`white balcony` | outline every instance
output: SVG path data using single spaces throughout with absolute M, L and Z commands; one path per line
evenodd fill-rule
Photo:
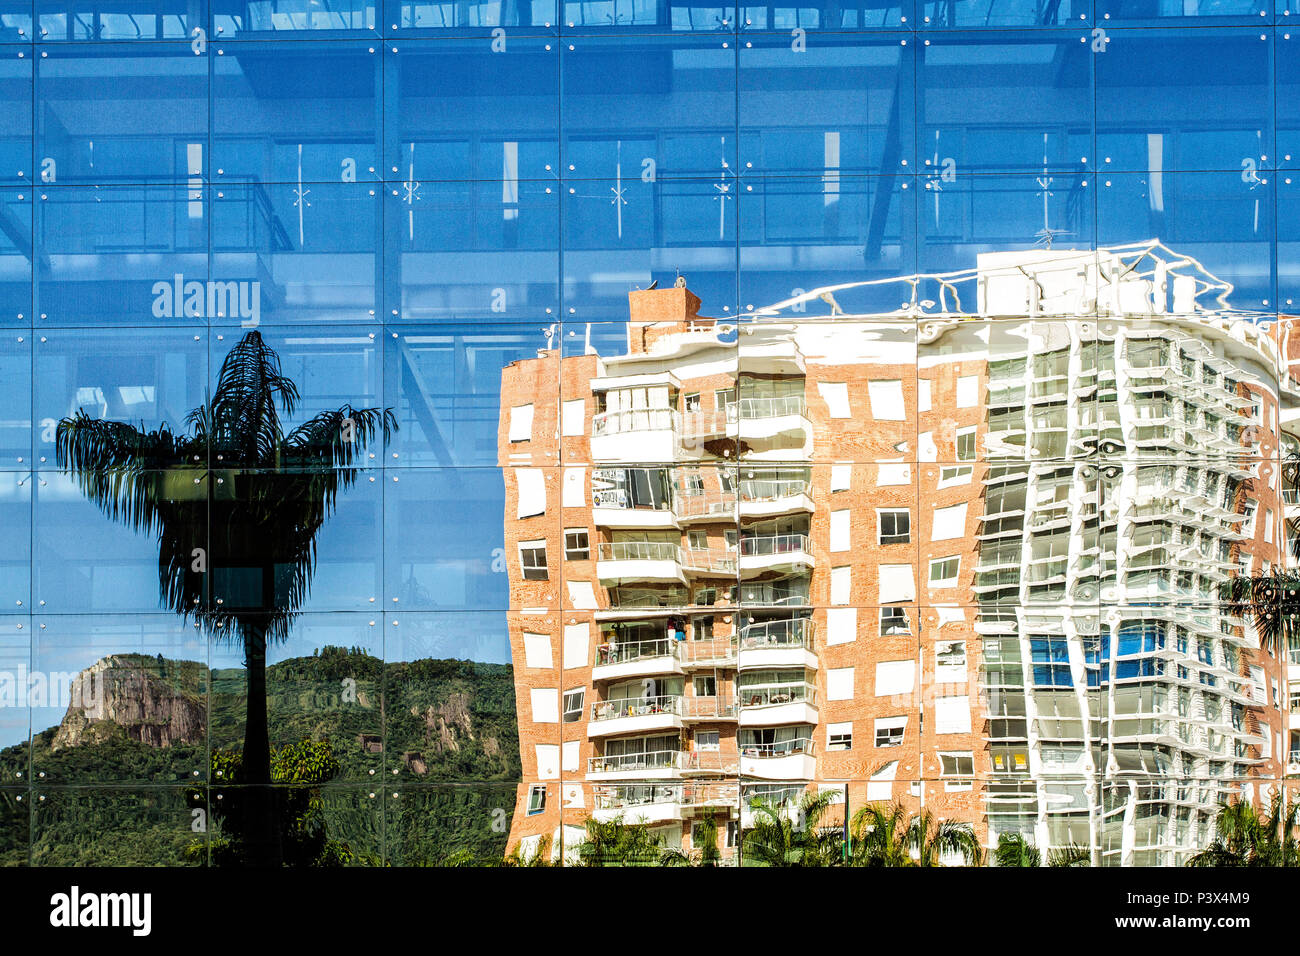
M 664 676 L 681 674 L 680 651 L 681 643 L 667 638 L 619 640 L 610 634 L 610 640 L 599 644 L 596 649 L 596 659 L 592 669 L 592 681 L 604 681 L 645 676 Z
M 813 649 L 814 622 L 808 616 L 752 623 L 741 628 L 738 667 L 743 670 L 801 667 L 816 669 L 818 661 Z
M 600 582 L 605 585 L 650 581 L 685 583 L 680 546 L 669 542 L 639 541 L 601 543 L 598 548 L 596 571 Z
M 650 408 L 611 411 L 595 414 L 592 421 L 591 454 L 594 461 L 607 462 L 672 462 L 677 456 L 679 416 L 673 408 Z
M 811 550 L 809 536 L 805 534 L 742 534 L 739 544 L 739 569 L 742 575 L 754 575 L 768 571 L 782 571 L 787 572 L 811 570 L 815 563 Z
M 680 729 L 682 725 L 683 698 L 679 696 L 659 696 L 592 702 L 588 727 L 588 737 L 592 738 Z
M 594 781 L 610 781 L 644 779 L 672 779 L 680 777 L 682 768 L 688 755 L 676 750 L 666 750 L 638 753 L 596 757 L 589 758 L 587 778 Z
M 806 402 L 801 395 L 776 397 L 743 398 L 729 407 L 730 417 L 734 422 L 735 432 L 740 439 L 747 441 L 766 441 L 783 435 L 796 434 L 811 437 L 812 427 L 807 415 Z
M 593 787 L 593 815 L 600 823 L 620 819 L 629 824 L 653 824 L 688 820 L 706 810 L 735 811 L 739 804 L 739 788 L 737 784 L 702 782 L 602 785 Z
M 739 513 L 742 518 L 760 518 L 795 513 L 812 513 L 815 507 L 812 500 L 810 482 L 803 479 L 755 479 L 741 479 L 740 488 Z
M 800 683 L 787 685 L 748 687 L 740 686 L 737 692 L 740 705 L 739 726 L 770 726 L 796 724 L 817 724 L 818 712 L 816 705 L 816 689 L 811 685 Z
M 774 780 L 807 780 L 815 778 L 816 762 L 813 750 L 814 743 L 809 737 L 770 744 L 758 744 L 742 745 L 740 753 L 740 771 L 743 776 Z
M 654 507 L 630 504 L 626 491 L 620 488 L 606 488 L 593 491 L 593 502 L 592 519 L 595 526 L 616 529 L 660 529 L 677 527 L 677 519 L 671 504 L 666 502 Z

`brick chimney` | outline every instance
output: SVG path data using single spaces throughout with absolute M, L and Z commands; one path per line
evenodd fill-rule
M 714 323 L 715 319 L 699 316 L 700 298 L 684 287 L 648 290 L 634 290 L 629 292 L 629 313 L 631 326 L 629 330 L 629 346 L 632 353 L 645 353 L 650 351 L 655 341 L 667 335 L 677 334 Z

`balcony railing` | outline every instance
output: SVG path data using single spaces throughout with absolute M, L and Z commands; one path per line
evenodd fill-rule
M 734 698 L 721 696 L 703 697 L 683 697 L 683 705 L 684 717 L 695 720 L 722 719 L 735 718 L 737 711 L 737 706 Z
M 736 568 L 736 558 L 734 552 L 714 549 L 688 549 L 682 552 L 682 566 L 687 569 L 725 574 L 735 573 Z
M 740 553 L 742 557 L 756 557 L 786 554 L 809 553 L 809 536 L 805 534 L 772 534 L 770 535 L 758 535 L 742 536 L 740 540 Z
M 592 702 L 591 707 L 591 722 L 622 718 L 659 715 L 682 715 L 682 699 L 681 695 L 660 695 L 662 696 L 629 698 Z
M 816 687 L 805 683 L 794 683 L 782 685 L 766 685 L 759 687 L 740 686 L 737 691 L 742 707 L 747 708 L 782 705 L 801 702 L 815 705 L 816 695 Z
M 670 542 L 656 541 L 623 541 L 619 542 L 600 543 L 598 547 L 598 559 L 602 561 L 672 561 L 680 563 L 681 557 L 681 549 L 679 545 Z
M 593 757 L 588 759 L 588 773 L 602 773 L 644 771 L 659 771 L 679 768 L 683 762 L 683 752 L 675 750 L 663 750 L 628 754 Z
M 740 421 L 778 418 L 806 414 L 806 402 L 802 395 L 791 395 L 789 396 L 753 398 L 743 398 L 735 405 L 729 406 L 729 412 L 734 416 L 734 409 L 739 408 L 738 417 Z
M 756 743 L 742 744 L 740 750 L 742 756 L 753 758 L 776 758 L 800 754 L 813 755 L 814 751 L 814 741 L 810 738 L 798 738 L 790 740 L 767 743 Z
M 811 618 L 796 618 L 773 620 L 750 624 L 741 628 L 740 647 L 745 650 L 776 648 L 794 648 L 798 647 L 811 648 L 813 640 L 814 624 Z
M 810 493 L 811 483 L 805 479 L 742 479 L 740 483 L 741 500 L 747 502 L 771 502 Z
M 735 514 L 736 496 L 734 492 L 720 491 L 710 491 L 693 494 L 678 493 L 676 497 L 675 510 L 679 517 L 731 517 Z
M 605 785 L 593 787 L 593 796 L 596 808 L 613 810 L 627 809 L 658 804 L 677 804 L 683 806 L 739 806 L 739 786 L 733 783 L 697 782 L 678 783 Z
M 677 657 L 678 642 L 664 638 L 653 639 L 619 640 L 611 634 L 607 643 L 603 643 L 597 647 L 596 666 L 620 664 L 663 657 Z
M 683 642 L 679 645 L 679 654 L 684 663 L 697 664 L 717 664 L 735 660 L 737 652 L 737 639 L 733 637 L 716 637 L 703 640 L 695 640 Z
M 606 488 L 593 491 L 593 503 L 596 508 L 644 511 L 658 511 L 667 512 L 672 511 L 672 506 L 668 501 L 653 504 L 643 503 L 631 503 L 627 492 L 621 488 Z
M 651 431 L 675 430 L 678 420 L 677 411 L 667 408 L 654 408 L 652 409 L 631 409 L 598 413 L 593 416 L 592 427 L 593 436 Z

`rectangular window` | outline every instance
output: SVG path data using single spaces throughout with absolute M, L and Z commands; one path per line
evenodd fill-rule
M 827 749 L 831 751 L 842 751 L 852 749 L 853 739 L 852 722 L 829 723 L 827 730 Z
M 968 777 L 973 776 L 973 754 L 969 752 L 960 753 L 939 753 L 942 777 Z
M 547 787 L 544 785 L 533 785 L 530 789 L 529 793 L 528 808 L 528 815 L 534 815 L 544 812 L 546 804 L 546 795 Z
M 706 531 L 699 529 L 692 529 L 688 531 L 688 547 L 690 550 L 703 551 L 708 551 L 708 540 Z
M 903 393 L 901 380 L 868 381 L 868 394 L 872 417 L 877 420 L 904 421 L 906 417 Z
M 683 396 L 683 410 L 686 412 L 698 412 L 702 410 L 701 397 L 699 393 L 690 393 Z
M 906 509 L 877 510 L 878 520 L 878 544 L 905 544 L 910 542 L 910 511 Z
M 700 751 L 717 752 L 720 748 L 720 731 L 696 731 L 694 735 L 694 750 Z
M 973 473 L 973 466 L 949 466 L 940 468 L 940 477 L 937 487 L 941 488 L 969 483 Z
M 972 426 L 957 430 L 956 445 L 956 457 L 959 462 L 975 461 L 977 453 L 977 428 Z
M 874 727 L 875 733 L 875 744 L 877 748 L 901 746 L 904 739 L 907 720 L 906 715 L 876 719 Z
M 833 419 L 847 419 L 851 417 L 848 393 L 848 387 L 846 383 L 818 383 L 817 387 L 820 394 L 827 404 L 829 417 Z
M 563 701 L 563 722 L 569 723 L 581 721 L 585 700 L 585 687 L 571 690 L 565 691 Z
M 956 586 L 960 563 L 960 556 L 950 556 L 929 561 L 929 584 L 931 588 L 943 588 Z
M 910 629 L 905 608 L 899 607 L 881 607 L 879 618 L 879 628 L 881 636 L 908 634 Z
M 532 404 L 512 407 L 510 413 L 509 440 L 511 443 L 530 440 L 533 422 L 534 408 Z
M 546 551 L 546 544 L 544 540 L 528 542 L 521 542 L 519 547 L 522 575 L 525 580 L 549 580 Z
M 587 560 L 589 556 L 589 538 L 587 529 L 583 528 L 565 530 L 565 560 Z

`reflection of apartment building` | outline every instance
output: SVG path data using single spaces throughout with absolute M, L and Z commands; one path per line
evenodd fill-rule
M 729 323 L 698 316 L 699 301 L 684 288 L 631 293 L 626 351 L 616 355 L 542 353 L 503 371 L 500 440 L 507 487 L 506 545 L 524 777 L 510 843 L 575 842 L 586 817 L 647 822 L 670 845 L 692 850 L 704 815 L 714 816 L 725 854 L 733 856 L 753 798 L 790 799 L 810 786 L 846 790 L 851 808 L 886 798 L 972 823 L 985 844 L 1017 830 L 1041 847 L 1088 846 L 1097 863 L 1164 863 L 1207 839 L 1216 803 L 1234 787 L 1281 773 L 1286 728 L 1277 663 L 1257 649 L 1249 626 L 1220 612 L 1216 588 L 1232 574 L 1281 561 L 1278 449 L 1279 357 L 1268 327 L 1213 311 L 1224 290 L 1196 265 L 1151 244 L 1096 253 L 1030 252 L 985 255 L 970 274 L 897 279 L 903 309 L 887 315 L 854 313 L 855 286 L 811 292 Z

